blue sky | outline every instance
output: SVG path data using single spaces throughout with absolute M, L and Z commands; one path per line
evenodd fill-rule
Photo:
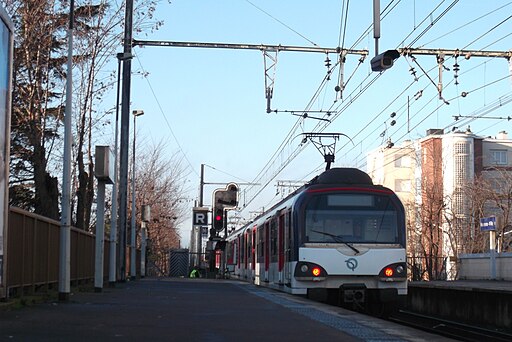
M 155 16 L 166 23 L 160 30 L 147 36 L 134 35 L 136 39 L 200 42 L 210 42 L 310 46 L 333 48 L 342 45 L 346 48 L 370 50 L 368 58 L 358 67 L 359 56 L 348 54 L 345 67 L 346 88 L 341 99 L 336 101 L 334 88 L 337 84 L 339 69 L 334 70 L 330 82 L 319 88 L 326 74 L 324 53 L 279 52 L 271 107 L 282 111 L 333 110 L 336 117 L 323 131 L 347 134 L 354 143 L 343 137 L 338 141 L 335 165 L 365 168 L 366 153 L 380 146 L 389 138 L 397 145 L 403 140 L 422 138 L 428 128 L 451 128 L 454 123 L 453 115 L 474 115 L 490 108 L 493 103 L 503 103 L 487 116 L 504 117 L 512 115 L 507 98 L 512 93 L 509 65 L 505 58 L 459 58 L 458 86 L 454 83 L 453 57 L 446 56 L 442 95 L 451 104 L 445 105 L 437 94 L 438 68 L 436 56 L 416 56 L 417 65 L 411 58 L 400 57 L 392 68 L 385 72 L 363 91 L 377 73 L 371 73 L 370 60 L 375 54 L 373 31 L 363 34 L 372 24 L 372 0 L 350 1 L 345 25 L 342 9 L 347 1 L 195 0 L 173 0 L 171 4 L 162 1 Z M 147 71 L 148 77 L 132 77 L 132 109 L 144 109 L 145 115 L 137 120 L 137 133 L 146 143 L 167 141 L 168 154 L 179 153 L 187 157 L 185 161 L 191 191 L 185 197 L 196 200 L 198 193 L 200 165 L 206 163 L 205 177 L 207 182 L 252 182 L 264 168 L 299 119 L 290 113 L 266 113 L 264 59 L 261 51 L 163 47 L 135 47 L 134 71 Z M 393 7 L 381 22 L 380 52 L 412 44 L 413 48 L 511 51 L 512 42 L 511 2 L 467 0 L 455 1 L 382 1 L 380 10 Z M 275 180 L 309 180 L 324 168 L 323 156 L 309 143 L 272 181 L 264 178 L 262 183 L 271 182 L 240 214 L 247 218 L 254 211 L 277 200 Z M 313 131 L 321 121 L 306 118 L 294 131 L 276 165 L 280 165 L 301 144 L 301 133 Z M 493 137 L 501 130 L 512 131 L 508 120 L 479 119 L 468 123 L 474 133 Z M 187 246 L 190 232 L 190 220 L 181 227 L 183 245 Z M 205 205 L 211 204 L 211 192 L 219 186 L 206 186 Z M 396 112 L 396 125 L 389 126 L 391 112 Z M 241 186 L 253 194 L 261 188 Z M 417 83 L 410 72 L 411 66 L 416 69 Z M 335 64 L 337 56 L 332 54 L 328 56 Z M 419 91 L 423 96 L 414 100 Z M 452 3 L 456 4 L 443 15 Z

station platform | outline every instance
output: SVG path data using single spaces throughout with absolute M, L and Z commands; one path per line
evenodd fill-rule
M 490 329 L 499 329 L 512 332 L 512 282 L 497 280 L 458 280 L 456 281 L 444 281 L 410 282 L 408 289 L 408 309 L 417 313 L 439 317 L 450 320 L 478 326 Z
M 89 341 L 93 340 L 104 341 L 116 340 L 141 341 L 306 341 L 451 341 L 449 339 L 336 307 L 310 301 L 306 299 L 232 280 L 161 278 L 147 278 L 119 284 L 114 288 L 108 288 L 99 293 L 91 292 L 72 293 L 69 303 L 52 302 L 14 310 L 0 311 L 0 340 L 19 341 Z

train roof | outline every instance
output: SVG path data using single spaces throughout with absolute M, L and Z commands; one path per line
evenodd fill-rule
M 305 187 L 316 184 L 339 184 L 362 185 L 373 185 L 371 177 L 363 171 L 356 168 L 333 168 L 325 171 L 311 180 Z
M 312 179 L 307 183 L 287 196 L 278 203 L 274 204 L 271 208 L 267 210 L 262 214 L 252 219 L 250 223 L 251 223 L 257 220 L 280 205 L 288 199 L 303 191 L 309 187 L 315 185 L 373 185 L 371 177 L 363 171 L 356 168 L 333 168 L 325 171 Z

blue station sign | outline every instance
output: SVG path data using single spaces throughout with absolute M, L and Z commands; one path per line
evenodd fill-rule
M 480 219 L 480 230 L 483 231 L 495 231 L 496 229 L 496 217 L 494 216 L 490 216 L 492 217 L 485 217 Z

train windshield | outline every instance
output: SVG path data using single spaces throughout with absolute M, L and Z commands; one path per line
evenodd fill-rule
M 312 196 L 306 205 L 305 216 L 305 231 L 308 242 L 329 243 L 390 243 L 395 244 L 400 243 L 399 230 L 399 211 L 388 195 L 365 193 L 322 193 Z

